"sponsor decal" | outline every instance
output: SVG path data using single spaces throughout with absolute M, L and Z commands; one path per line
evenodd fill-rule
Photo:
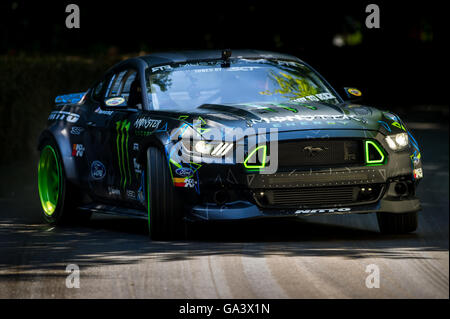
M 145 191 L 145 175 L 143 171 L 141 174 L 140 185 L 137 194 L 137 198 L 139 202 L 144 203 L 145 203 L 145 195 L 144 197 Z
M 111 196 L 119 196 L 121 195 L 121 191 L 119 189 L 109 186 L 108 189 L 108 194 Z
M 328 208 L 326 209 L 315 209 L 309 210 L 311 209 L 302 210 L 298 210 L 294 213 L 297 214 L 303 214 L 322 213 L 326 213 L 343 212 L 347 212 L 351 211 L 351 208 Z
M 195 186 L 195 182 L 194 179 L 190 178 L 173 178 L 174 184 L 175 187 L 179 187 L 192 188 Z
M 415 153 L 411 155 L 412 160 L 414 165 L 416 166 L 420 164 L 421 160 L 421 153 L 419 153 L 415 152 Z
M 351 94 L 358 97 L 362 95 L 362 92 L 359 90 L 355 88 L 349 88 L 347 91 Z
M 125 99 L 122 97 L 113 97 L 115 98 L 110 98 L 105 101 L 105 105 L 110 106 L 117 106 L 122 104 L 125 103 Z
M 131 172 L 129 160 L 128 144 L 129 136 L 129 130 L 131 123 L 126 120 L 116 122 L 116 134 L 117 132 L 116 141 L 116 146 L 120 177 L 120 184 L 123 190 L 125 189 L 128 183 L 131 183 Z
M 106 115 L 111 115 L 115 112 L 113 111 L 108 111 L 102 110 L 99 106 L 94 112 L 99 114 Z
M 133 158 L 134 170 L 136 174 L 140 174 L 142 173 L 141 166 L 137 161 L 137 159 L 135 158 Z
M 305 96 L 305 97 L 298 98 L 293 100 L 293 102 L 298 102 L 319 101 L 326 100 L 335 99 L 336 97 L 330 93 L 320 93 L 318 94 Z
M 85 149 L 83 145 L 81 144 L 73 144 L 72 152 L 72 156 L 77 157 L 82 157 L 84 153 Z
M 391 125 L 404 130 L 405 132 L 406 130 L 406 129 L 403 125 L 396 121 L 394 122 L 392 122 Z
M 262 116 L 261 119 L 251 119 L 252 123 L 255 124 L 263 122 L 270 123 L 276 122 L 297 121 L 309 121 L 314 123 L 312 124 L 320 124 L 321 122 L 316 120 L 337 120 L 341 121 L 350 120 L 354 120 L 359 122 L 366 123 L 367 120 L 357 117 L 353 115 L 344 115 L 346 114 L 340 115 L 304 115 L 294 114 L 296 115 L 282 116 L 278 116 L 267 118 Z
M 69 94 L 58 96 L 55 99 L 55 103 L 58 104 L 65 104 L 78 103 L 76 102 L 81 103 L 85 96 L 85 93 L 71 93 L 73 94 Z
M 70 123 L 75 123 L 79 120 L 80 116 L 79 114 L 63 111 L 55 111 L 51 112 L 48 118 L 48 120 L 62 120 L 66 121 Z
M 128 190 L 126 191 L 127 197 L 127 198 L 132 199 L 136 199 L 136 193 L 132 190 Z
M 168 70 L 172 69 L 172 66 L 170 65 L 162 65 L 164 66 L 160 66 L 154 67 L 151 69 L 153 73 L 154 72 Z
M 298 110 L 295 108 L 287 106 L 280 105 L 276 105 L 279 107 L 292 112 L 294 113 L 298 113 Z
M 96 180 L 100 180 L 104 178 L 106 174 L 106 169 L 102 162 L 98 161 L 94 161 L 91 165 L 91 174 L 92 178 Z
M 218 72 L 222 72 L 245 71 L 243 72 L 251 71 L 256 69 L 260 69 L 260 67 L 244 66 L 240 67 L 230 67 L 225 69 L 223 68 L 216 68 L 198 69 L 194 69 L 193 72 L 196 73 L 201 73 Z
M 75 135 L 80 135 L 84 130 L 84 128 L 83 127 L 73 126 L 71 129 L 70 134 Z
M 191 168 L 187 168 L 183 167 L 175 170 L 175 173 L 180 176 L 185 177 L 191 176 L 195 173 L 194 172 Z
M 153 134 L 153 131 L 146 131 L 140 130 L 136 130 L 135 133 L 136 136 L 143 136 L 141 137 L 149 136 Z
M 141 129 L 158 128 L 160 123 L 161 123 L 161 120 L 156 120 L 146 117 L 142 117 L 144 118 L 140 118 L 135 121 L 134 126 L 137 129 Z
M 414 169 L 413 174 L 414 172 L 414 177 L 415 179 L 419 179 L 423 178 L 423 172 L 422 168 L 416 168 L 418 169 Z

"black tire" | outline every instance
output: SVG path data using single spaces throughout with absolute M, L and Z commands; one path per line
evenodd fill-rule
M 39 149 L 41 152 L 46 146 L 50 146 L 53 150 L 60 169 L 58 174 L 59 184 L 58 198 L 55 210 L 50 215 L 46 213 L 43 207 L 42 200 L 41 203 L 42 208 L 41 211 L 43 217 L 46 222 L 52 225 L 65 225 L 82 224 L 88 221 L 93 213 L 89 212 L 79 212 L 77 209 L 81 195 L 79 189 L 69 182 L 66 178 L 64 166 L 59 149 L 55 141 L 51 138 L 46 138 L 41 144 Z M 39 167 L 38 169 L 38 175 L 39 173 Z M 39 187 L 39 181 L 38 183 L 38 189 Z
M 377 218 L 380 232 L 388 234 L 401 234 L 413 232 L 417 229 L 418 225 L 418 212 L 411 212 L 409 213 L 400 213 L 402 214 L 394 213 L 377 213 Z
M 146 172 L 148 189 L 147 190 L 147 204 L 149 231 L 150 238 L 153 240 L 171 240 L 184 238 L 185 232 L 185 224 L 182 204 L 179 196 L 176 196 L 176 189 L 173 184 L 166 157 L 161 150 L 151 146 L 147 151 L 147 161 Z

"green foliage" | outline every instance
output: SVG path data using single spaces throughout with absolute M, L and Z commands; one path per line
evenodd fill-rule
M 16 161 L 33 158 L 37 159 L 37 152 L 36 148 L 38 135 L 46 125 L 47 118 L 51 109 L 54 105 L 54 98 L 59 95 L 85 91 L 95 80 L 99 78 L 106 69 L 111 66 L 111 62 L 98 61 L 76 57 L 62 57 L 52 56 L 30 57 L 24 56 L 16 57 L 0 56 L 0 148 L 2 152 L 0 159 L 0 164 L 7 164 Z

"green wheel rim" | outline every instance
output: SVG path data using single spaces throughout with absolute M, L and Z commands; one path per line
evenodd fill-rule
M 57 205 L 61 186 L 60 169 L 57 156 L 53 148 L 49 144 L 42 149 L 38 166 L 38 185 L 41 204 L 45 214 L 51 216 L 56 209 Z

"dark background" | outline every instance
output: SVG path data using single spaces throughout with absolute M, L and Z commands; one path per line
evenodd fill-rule
M 36 156 L 35 146 L 38 133 L 45 125 L 45 121 L 56 95 L 84 91 L 110 66 L 124 58 L 163 50 L 243 48 L 270 50 L 296 55 L 313 66 L 339 90 L 342 86 L 353 86 L 361 89 L 364 95 L 364 103 L 397 112 L 408 120 L 418 109 L 427 111 L 419 114 L 421 119 L 448 123 L 447 72 L 447 51 L 444 45 L 448 40 L 445 8 L 442 1 L 374 1 L 380 6 L 381 29 L 367 29 L 365 7 L 373 1 L 189 1 L 87 1 L 74 0 L 57 2 L 33 1 L 2 1 L 0 21 L 0 147 L 4 152 L 0 164 Z M 71 2 L 80 6 L 81 29 L 67 29 L 65 8 Z M 335 46 L 332 41 L 339 37 L 345 45 Z

